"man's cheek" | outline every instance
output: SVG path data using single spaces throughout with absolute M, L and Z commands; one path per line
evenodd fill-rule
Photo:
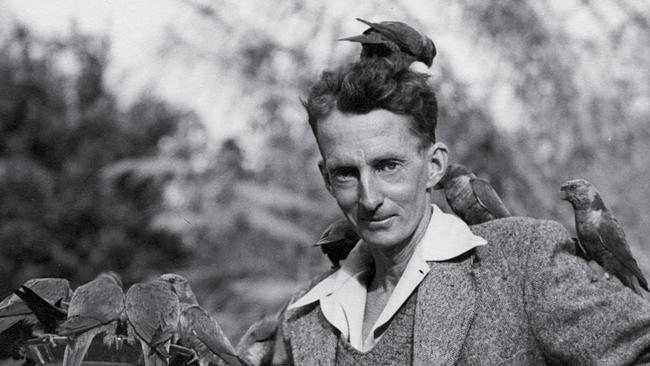
M 336 200 L 341 207 L 346 206 L 346 207 L 352 205 L 356 202 L 356 198 L 357 194 L 356 191 L 356 187 L 349 185 L 346 186 L 342 185 L 333 185 L 333 195 Z

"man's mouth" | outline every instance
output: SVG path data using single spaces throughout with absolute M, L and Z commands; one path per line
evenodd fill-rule
M 360 221 L 366 226 L 371 229 L 376 229 L 384 227 L 388 225 L 390 221 L 393 217 L 392 215 L 388 216 L 377 217 L 367 218 L 362 218 Z

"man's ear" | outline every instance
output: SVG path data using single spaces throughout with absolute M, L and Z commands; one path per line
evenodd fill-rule
M 327 190 L 332 196 L 333 194 L 329 175 L 325 166 L 324 160 L 320 159 L 318 163 L 318 167 L 322 177 Z
M 448 149 L 445 144 L 441 142 L 432 144 L 427 148 L 428 170 L 428 174 L 427 189 L 432 189 L 436 183 L 437 183 L 441 180 L 445 173 L 448 161 Z

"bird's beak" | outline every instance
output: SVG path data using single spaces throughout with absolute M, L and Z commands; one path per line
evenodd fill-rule
M 441 183 L 440 181 L 434 185 L 433 188 L 435 190 L 439 190 L 444 189 L 444 188 Z
M 568 194 L 566 190 L 560 188 L 559 195 L 560 200 L 567 200 L 568 198 Z

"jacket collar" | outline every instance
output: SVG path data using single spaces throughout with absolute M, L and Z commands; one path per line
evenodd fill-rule
M 432 215 L 427 229 L 413 255 L 416 263 L 415 265 L 426 266 L 424 262 L 437 261 L 446 261 L 459 256 L 478 246 L 485 245 L 487 241 L 479 236 L 474 235 L 467 225 L 460 219 L 453 215 L 445 213 L 436 205 L 432 204 Z M 343 263 L 342 267 L 320 282 L 299 299 L 289 305 L 288 309 L 293 309 L 313 303 L 333 293 L 344 285 L 347 281 L 356 279 L 360 274 L 368 269 L 372 262 L 372 258 L 364 241 L 360 240 Z

